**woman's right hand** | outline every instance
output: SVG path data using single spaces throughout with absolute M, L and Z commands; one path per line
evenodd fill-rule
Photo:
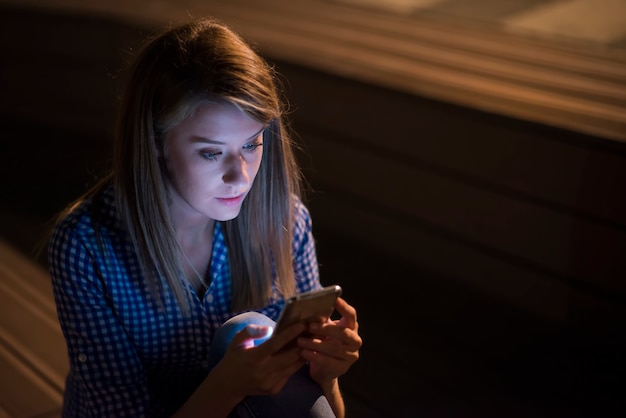
M 242 398 L 251 395 L 274 395 L 281 391 L 290 376 L 303 366 L 305 362 L 300 355 L 300 348 L 293 342 L 305 329 L 304 324 L 294 324 L 255 347 L 254 341 L 266 337 L 271 330 L 265 326 L 249 325 L 236 334 L 221 361 L 216 365 L 211 374 L 218 374 L 224 390 L 228 390 L 232 394 Z
M 305 363 L 300 354 L 300 348 L 294 343 L 296 339 L 305 329 L 304 324 L 294 324 L 268 339 L 258 346 L 254 346 L 254 341 L 266 337 L 270 327 L 249 325 L 235 335 L 222 359 L 215 366 L 201 385 L 173 417 L 178 418 L 194 418 L 198 417 L 209 418 L 224 418 L 248 395 L 273 395 L 280 392 L 289 378 Z

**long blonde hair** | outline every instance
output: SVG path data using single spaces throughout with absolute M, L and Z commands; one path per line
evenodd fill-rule
M 232 279 L 232 311 L 238 311 L 262 307 L 267 303 L 272 292 L 273 268 L 277 276 L 277 288 L 286 298 L 296 293 L 291 246 L 292 242 L 294 198 L 300 195 L 301 174 L 296 163 L 292 142 L 285 125 L 283 105 L 279 98 L 278 81 L 272 68 L 239 36 L 222 23 L 209 19 L 200 19 L 170 29 L 149 41 L 136 57 L 122 101 L 114 152 L 113 177 L 116 193 L 116 202 L 135 247 L 145 275 L 155 295 L 161 298 L 171 292 L 183 307 L 189 306 L 190 296 L 181 278 L 183 267 L 177 254 L 181 250 L 170 219 L 166 186 L 166 173 L 159 159 L 166 133 L 196 110 L 200 104 L 218 100 L 230 102 L 238 107 L 250 117 L 267 126 L 263 134 L 263 157 L 258 174 L 237 218 L 222 223 L 228 249 Z

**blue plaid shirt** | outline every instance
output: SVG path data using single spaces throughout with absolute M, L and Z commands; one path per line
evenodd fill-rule
M 220 223 L 215 224 L 210 271 L 211 285 L 201 299 L 189 284 L 188 289 L 194 296 L 191 315 L 185 315 L 173 299 L 165 300 L 165 309 L 160 308 L 154 300 L 141 272 L 140 264 L 127 232 L 116 213 L 112 187 L 108 186 L 92 199 L 81 204 L 56 226 L 49 248 L 50 269 L 59 320 L 67 342 L 70 365 L 66 386 L 63 417 L 155 417 L 168 416 L 180 407 L 208 374 L 208 353 L 213 335 L 219 326 L 237 313 L 230 310 L 230 273 L 227 249 Z M 310 214 L 302 202 L 298 201 L 293 241 L 294 266 L 298 293 L 321 287 L 314 241 L 312 236 Z M 275 287 L 270 303 L 260 311 L 276 321 L 285 300 Z

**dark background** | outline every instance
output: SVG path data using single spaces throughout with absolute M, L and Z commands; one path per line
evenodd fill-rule
M 291 123 L 303 146 L 301 161 L 311 187 L 306 199 L 313 215 L 323 284 L 341 283 L 346 299 L 358 309 L 364 345 L 361 359 L 342 380 L 349 410 L 356 417 L 619 417 L 624 410 L 623 384 L 624 356 L 626 206 L 623 189 L 626 178 L 626 147 L 619 141 L 480 111 L 325 72 L 297 62 L 267 56 L 286 80 L 286 96 L 292 106 Z M 130 52 L 153 28 L 109 17 L 5 8 L 0 14 L 0 35 L 2 52 L 0 114 L 0 236 L 45 268 L 45 259 L 34 252 L 53 216 L 99 177 L 108 167 L 119 89 Z

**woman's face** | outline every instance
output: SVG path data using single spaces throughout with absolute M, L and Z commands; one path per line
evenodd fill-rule
M 224 103 L 201 105 L 193 115 L 171 129 L 165 137 L 164 154 L 169 175 L 169 185 L 173 216 L 194 216 L 203 215 L 211 219 L 220 221 L 231 220 L 239 214 L 242 203 L 252 185 L 261 163 L 264 125 L 252 119 L 232 104 Z

